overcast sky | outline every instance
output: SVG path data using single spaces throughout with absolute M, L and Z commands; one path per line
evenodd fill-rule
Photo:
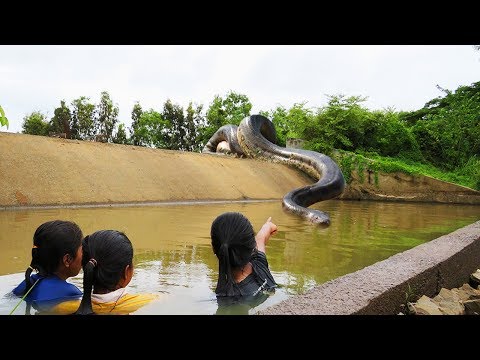
M 0 47 L 0 102 L 10 123 L 8 130 L 3 126 L 0 131 L 21 132 L 23 118 L 33 111 L 41 111 L 50 119 L 63 98 L 69 104 L 80 96 L 90 97 L 91 102 L 98 103 L 101 91 L 108 91 L 112 99 L 120 107 L 119 120 L 129 126 L 132 107 L 137 100 L 145 111 L 151 108 L 161 111 L 164 103 L 168 98 L 186 108 L 190 100 L 207 108 L 216 94 L 223 96 L 230 90 L 247 95 L 253 105 L 252 114 L 281 105 L 289 107 L 295 103 L 306 101 L 309 108 L 326 105 L 327 95 L 342 94 L 349 96 L 358 95 L 369 97 L 364 105 L 373 110 L 392 107 L 398 110 L 417 110 L 433 98 L 444 95 L 435 86 L 451 90 L 480 81 L 480 51 L 475 51 L 472 45 L 378 46 L 353 45 L 283 46 L 275 45 L 233 46 L 167 46 L 163 45 L 147 46 L 82 46 L 78 45 L 66 46 L 4 46 Z

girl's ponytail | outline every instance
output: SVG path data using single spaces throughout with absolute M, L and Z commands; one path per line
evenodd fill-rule
M 95 273 L 97 265 L 96 259 L 91 258 L 83 268 L 84 274 L 83 282 L 84 292 L 80 305 L 78 309 L 75 314 L 80 315 L 90 315 L 94 314 L 91 301 L 91 296 L 95 279 Z
M 221 296 L 231 296 L 235 295 L 234 289 L 235 283 L 233 276 L 230 260 L 229 247 L 227 243 L 223 243 L 220 247 L 219 251 L 217 255 L 219 259 L 219 280 L 217 284 L 216 293 Z

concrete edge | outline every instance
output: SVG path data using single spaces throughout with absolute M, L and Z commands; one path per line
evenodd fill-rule
M 353 273 L 348 274 L 315 287 L 304 294 L 294 296 L 257 313 L 263 315 L 317 315 L 384 314 L 397 314 L 402 310 L 401 305 L 406 303 L 407 294 L 434 296 L 442 287 L 449 288 L 457 287 L 468 281 L 469 275 L 480 267 L 480 220 L 474 223 L 459 229 L 453 232 L 390 257 Z

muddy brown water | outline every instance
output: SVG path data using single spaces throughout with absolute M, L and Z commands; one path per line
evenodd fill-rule
M 316 285 L 357 270 L 393 255 L 453 231 L 480 219 L 480 208 L 476 206 L 438 204 L 332 200 L 316 204 L 311 207 L 329 212 L 332 226 L 322 229 L 308 224 L 296 217 L 284 212 L 279 201 L 152 205 L 146 206 L 59 208 L 0 210 L 0 314 L 8 314 L 18 302 L 18 298 L 11 298 L 8 293 L 23 279 L 25 269 L 30 261 L 32 238 L 35 229 L 43 222 L 56 219 L 70 220 L 79 224 L 85 235 L 101 229 L 117 229 L 125 232 L 134 244 L 134 276 L 128 288 L 129 292 L 152 292 L 161 294 L 161 299 L 138 310 L 135 314 L 214 314 L 218 312 L 233 314 L 250 314 L 279 302 L 293 295 L 302 293 Z M 210 226 L 214 218 L 225 211 L 240 211 L 248 217 L 257 231 L 270 215 L 279 228 L 267 245 L 267 256 L 271 270 L 279 288 L 262 303 L 249 306 L 230 307 L 227 311 L 218 308 L 214 292 L 219 266 L 210 246 Z M 82 273 L 68 280 L 82 288 Z M 23 303 L 14 314 L 23 314 L 25 308 Z

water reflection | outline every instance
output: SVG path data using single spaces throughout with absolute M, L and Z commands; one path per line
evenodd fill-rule
M 280 288 L 262 303 L 254 307 L 254 311 L 270 306 L 294 294 L 301 293 L 316 285 L 366 266 L 474 222 L 480 218 L 480 208 L 476 206 L 356 201 L 339 201 L 333 200 L 311 206 L 329 212 L 332 226 L 322 229 L 309 225 L 296 217 L 282 211 L 280 201 L 270 202 L 130 207 L 43 209 L 7 211 L 0 211 L 0 276 L 0 297 L 7 293 L 23 278 L 23 274 L 30 261 L 32 238 L 35 229 L 43 222 L 56 219 L 72 220 L 79 224 L 86 235 L 100 229 L 116 229 L 126 232 L 135 247 L 135 273 L 128 292 L 157 292 L 163 294 L 160 301 L 150 304 L 135 313 L 142 314 L 216 314 L 218 306 L 214 291 L 217 278 L 218 264 L 210 244 L 210 225 L 219 214 L 226 211 L 240 211 L 250 219 L 255 229 L 259 229 L 269 215 L 278 226 L 278 233 L 267 244 L 267 256 L 272 273 Z M 3 298 L 0 302 L 0 314 L 8 313 L 15 305 L 14 299 Z M 71 281 L 82 288 L 82 273 Z
M 252 309 L 256 308 L 267 300 L 269 296 L 274 294 L 274 290 L 270 292 L 262 292 L 254 296 L 242 297 L 217 297 L 217 308 L 216 315 L 247 315 L 251 313 Z

